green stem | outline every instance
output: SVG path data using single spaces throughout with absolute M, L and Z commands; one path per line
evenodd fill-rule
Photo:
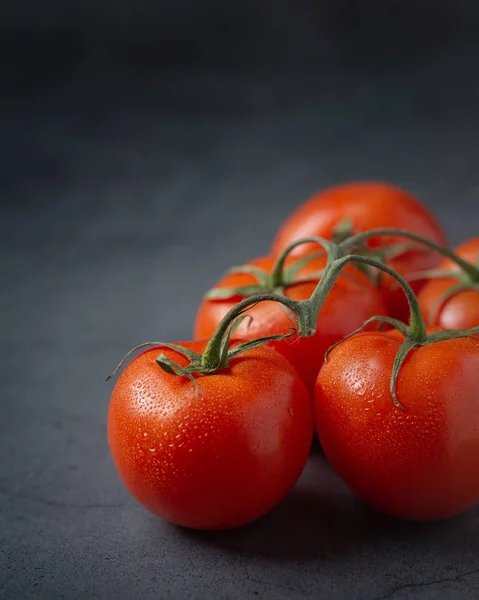
M 222 342 L 234 320 L 248 309 L 261 302 L 268 301 L 276 301 L 285 306 L 294 312 L 298 319 L 299 331 L 303 330 L 302 323 L 304 319 L 303 315 L 304 311 L 301 302 L 293 300 L 285 296 L 273 293 L 268 293 L 249 297 L 244 299 L 233 307 L 224 317 L 215 330 L 204 351 L 202 357 L 202 367 L 206 369 L 215 369 L 220 366 L 221 358 Z
M 293 335 L 295 331 L 283 335 L 265 337 L 242 344 L 230 353 L 227 348 L 234 329 L 234 323 L 238 324 L 238 317 L 260 302 L 269 301 L 278 302 L 296 315 L 299 336 L 306 337 L 315 335 L 319 313 L 324 302 L 345 265 L 351 262 L 369 265 L 390 275 L 402 286 L 408 300 L 410 312 L 410 322 L 407 332 L 407 342 L 412 345 L 427 343 L 426 327 L 416 298 L 409 284 L 395 271 L 383 263 L 371 257 L 351 254 L 343 257 L 341 254 L 351 241 L 356 244 L 372 235 L 402 235 L 402 231 L 382 229 L 351 238 L 346 242 L 336 244 L 318 237 L 309 237 L 290 244 L 281 255 L 276 263 L 277 273 L 282 271 L 287 254 L 302 243 L 317 243 L 326 250 L 327 260 L 322 277 L 310 298 L 302 301 L 297 301 L 277 293 L 265 293 L 245 298 L 231 309 L 220 322 L 208 343 L 202 355 L 180 346 L 158 342 L 149 342 L 141 345 L 129 352 L 115 370 L 115 374 L 133 351 L 151 345 L 165 346 L 184 354 L 190 361 L 190 365 L 182 367 L 163 355 L 156 357 L 160 367 L 171 374 L 192 377 L 193 373 L 209 374 L 227 366 L 229 358 L 263 343 Z M 420 237 L 404 232 L 405 236 L 424 241 Z M 197 390 L 197 383 L 193 382 Z
M 349 247 L 361 244 L 373 237 L 382 236 L 388 236 L 403 237 L 418 242 L 432 250 L 436 251 L 443 256 L 448 258 L 456 264 L 470 277 L 472 281 L 479 281 L 479 269 L 447 248 L 440 245 L 417 234 L 405 230 L 390 228 L 380 228 L 361 233 L 351 237 L 341 242 L 340 247 L 342 252 L 346 251 Z
M 320 245 L 328 254 L 333 246 L 331 242 L 318 236 L 319 237 L 312 237 L 302 238 L 293 242 L 286 246 L 278 256 L 276 260 L 270 277 L 271 283 L 273 288 L 283 285 L 284 277 L 284 268 L 285 262 L 291 252 L 298 246 L 308 243 L 315 243 Z
M 426 326 L 416 297 L 411 287 L 404 278 L 395 271 L 386 265 L 373 258 L 359 255 L 348 255 L 335 260 L 327 266 L 323 278 L 316 288 L 311 297 L 307 302 L 310 303 L 310 318 L 311 322 L 316 322 L 322 306 L 328 294 L 339 276 L 342 269 L 347 263 L 354 262 L 364 264 L 374 267 L 388 274 L 399 282 L 405 293 L 409 306 L 410 311 L 409 338 L 415 341 L 422 341 L 427 337 Z
M 273 292 L 259 294 L 245 298 L 231 309 L 223 318 L 215 330 L 203 353 L 201 362 L 204 369 L 215 369 L 221 364 L 221 351 L 225 337 L 234 320 L 249 308 L 263 301 L 276 301 L 288 308 L 296 315 L 299 335 L 305 337 L 315 334 L 317 317 L 312 319 L 311 305 L 310 300 L 296 301 L 284 296 Z M 273 289 L 282 286 L 284 282 L 284 268 L 287 257 L 297 246 L 307 243 L 315 243 L 321 246 L 326 252 L 328 257 L 326 268 L 338 258 L 339 246 L 321 237 L 309 237 L 292 242 L 281 252 L 276 261 L 270 277 L 270 284 Z

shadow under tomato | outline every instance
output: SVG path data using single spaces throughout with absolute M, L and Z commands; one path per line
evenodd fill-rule
M 317 437 L 316 433 L 314 434 L 311 450 L 311 455 L 315 456 L 316 455 L 323 456 L 324 458 L 324 452 L 318 437 Z
M 409 538 L 417 540 L 423 536 L 429 537 L 432 528 L 440 529 L 449 526 L 443 523 L 412 523 L 386 516 L 370 508 L 356 497 L 350 491 L 334 472 L 320 451 L 313 453 L 303 474 L 295 489 L 270 513 L 251 524 L 234 530 L 218 532 L 206 532 L 183 530 L 182 534 L 194 543 L 214 545 L 224 551 L 279 561 L 295 561 L 312 557 L 322 557 L 327 560 L 336 556 L 356 552 L 359 546 L 369 543 L 373 540 L 392 539 L 404 540 Z

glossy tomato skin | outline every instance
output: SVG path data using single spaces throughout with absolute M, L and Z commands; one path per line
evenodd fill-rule
M 108 417 L 108 439 L 113 460 L 125 485 L 134 497 L 149 510 L 167 520 L 189 528 L 213 530 L 237 527 L 260 517 L 276 505 L 294 485 L 302 471 L 310 451 L 313 431 L 312 407 L 308 392 L 291 365 L 275 351 L 263 346 L 233 358 L 227 370 L 196 378 L 202 395 L 196 394 L 191 380 L 164 373 L 154 360 L 160 352 L 184 366 L 187 361 L 180 353 L 163 348 L 154 348 L 139 355 L 125 369 L 113 390 Z M 199 352 L 204 349 L 205 342 L 191 342 L 180 344 Z
M 437 303 L 445 293 L 458 283 L 458 279 L 452 278 L 430 279 L 423 287 L 418 296 L 419 303 L 425 319 L 428 324 L 446 329 L 469 329 L 479 326 L 479 289 L 471 289 L 460 291 L 449 298 L 437 309 Z M 479 238 L 474 238 L 457 247 L 454 252 L 472 264 L 479 265 Z M 449 259 L 445 259 L 438 268 L 442 270 L 458 271 L 459 267 Z
M 478 400 L 479 378 L 479 339 L 470 337 L 433 343 L 413 350 L 403 364 L 397 383 L 397 398 L 406 410 L 402 411 L 394 405 L 389 390 L 392 366 L 401 341 L 390 334 L 368 332 L 354 336 L 332 351 L 328 362 L 321 369 L 315 388 L 315 415 L 317 431 L 325 453 L 338 473 L 351 488 L 368 503 L 387 514 L 409 520 L 430 520 L 446 518 L 461 513 L 479 502 L 479 404 Z
M 399 228 L 410 231 L 443 245 L 446 243 L 445 236 L 439 224 L 430 212 L 412 195 L 397 187 L 379 182 L 355 182 L 336 186 L 315 195 L 297 209 L 284 223 L 278 232 L 272 246 L 272 254 L 276 255 L 290 243 L 303 237 L 318 236 L 331 239 L 335 228 L 346 220 L 351 220 L 355 234 L 379 227 Z M 388 261 L 388 264 L 402 275 L 406 275 L 435 267 L 440 261 L 437 254 L 425 250 L 419 245 L 417 250 L 412 250 Z M 390 276 L 383 276 L 380 288 L 383 300 L 391 315 L 406 321 L 408 317 L 407 303 L 402 291 Z M 388 246 L 408 242 L 403 238 L 375 238 L 369 241 L 369 247 Z M 306 244 L 297 248 L 298 254 L 318 249 L 313 245 Z M 417 292 L 424 283 L 423 279 L 412 282 L 413 289 Z
M 325 353 L 329 347 L 362 325 L 365 320 L 374 315 L 384 315 L 386 310 L 375 287 L 364 274 L 354 267 L 348 266 L 345 270 L 347 276 L 341 275 L 330 292 L 319 315 L 317 331 L 314 336 L 301 338 L 296 335 L 270 344 L 293 364 L 311 392 Z M 253 318 L 243 322 L 234 334 L 236 338 L 247 340 L 274 335 L 285 334 L 297 324 L 288 310 L 277 302 L 261 302 L 247 312 Z M 195 340 L 210 338 L 221 320 L 243 297 L 233 296 L 225 300 L 204 300 L 198 309 L 194 331 Z M 287 297 L 297 300 L 304 300 L 310 298 L 320 278 L 316 278 L 310 282 L 288 286 L 284 291 Z M 217 283 L 216 288 L 234 287 L 249 285 L 255 282 L 254 276 L 247 274 L 230 274 Z M 298 273 L 298 277 L 304 278 L 324 268 L 326 261 L 324 256 L 311 261 Z M 258 266 L 270 273 L 275 262 L 271 256 L 250 261 L 250 265 Z M 296 261 L 297 257 L 290 260 L 287 265 Z

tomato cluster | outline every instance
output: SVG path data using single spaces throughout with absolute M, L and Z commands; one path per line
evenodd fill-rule
M 388 184 L 363 182 L 338 186 L 315 195 L 287 219 L 275 238 L 269 255 L 230 270 L 206 295 L 198 309 L 192 342 L 156 343 L 129 362 L 113 389 L 108 418 L 108 438 L 113 460 L 126 487 L 147 509 L 176 524 L 197 529 L 227 529 L 245 524 L 268 512 L 293 488 L 307 461 L 315 429 L 327 459 L 352 490 L 378 510 L 413 521 L 451 517 L 479 503 L 479 298 L 479 238 L 464 243 L 455 253 L 446 247 L 445 236 L 434 216 L 411 194 Z

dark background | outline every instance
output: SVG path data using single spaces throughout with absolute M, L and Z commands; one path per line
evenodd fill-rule
M 404 185 L 438 213 L 453 243 L 476 234 L 479 214 L 478 138 L 479 130 L 479 4 L 473 0 L 431 2 L 346 0 L 226 2 L 62 1 L 34 2 L 7 0 L 0 9 L 0 60 L 2 88 L 0 96 L 0 320 L 0 599 L 101 599 L 304 598 L 344 600 L 477 599 L 479 592 L 479 511 L 440 524 L 408 524 L 383 517 L 356 501 L 316 453 L 296 490 L 271 514 L 242 530 L 218 534 L 191 533 L 169 525 L 144 512 L 124 490 L 112 466 L 106 442 L 105 421 L 111 387 L 102 380 L 128 348 L 146 339 L 188 339 L 198 299 L 225 268 L 265 252 L 278 225 L 298 204 L 317 189 L 345 180 L 376 178 Z

